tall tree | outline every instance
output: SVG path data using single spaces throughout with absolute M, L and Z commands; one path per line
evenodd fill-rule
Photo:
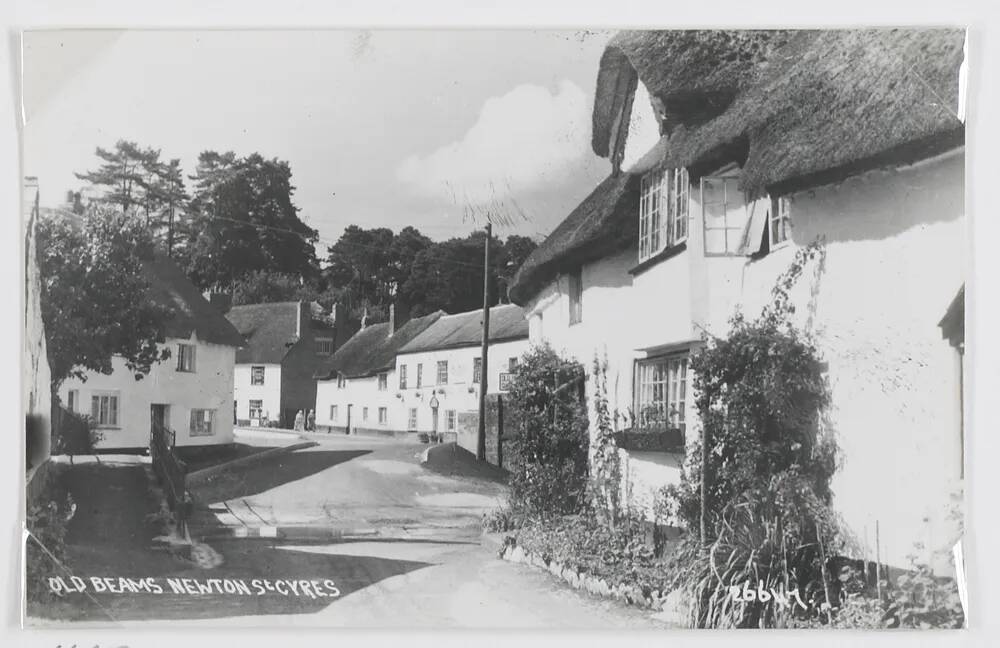
M 142 148 L 134 142 L 119 139 L 112 150 L 97 147 L 95 154 L 104 162 L 96 169 L 82 173 L 76 173 L 77 178 L 90 184 L 99 192 L 101 201 L 120 207 L 122 213 L 128 214 L 140 207 L 148 206 L 147 192 L 154 179 L 159 162 L 160 151 L 150 148 Z
M 413 315 L 422 315 L 439 309 L 452 313 L 473 310 L 482 306 L 484 232 L 477 231 L 464 238 L 454 238 L 431 245 L 416 255 L 409 277 L 401 288 L 401 296 L 410 306 Z M 491 241 L 491 259 L 501 258 L 502 243 L 493 237 Z M 499 294 L 494 266 L 493 281 L 490 287 L 490 302 L 496 305 Z
M 392 299 L 395 289 L 395 281 L 398 275 L 398 266 L 393 257 L 394 233 L 388 228 L 365 229 L 356 225 L 349 225 L 334 245 L 328 248 L 327 268 L 323 271 L 328 284 L 342 290 L 346 306 L 352 310 L 369 308 L 382 310 Z
M 87 370 L 111 374 L 113 355 L 124 356 L 127 366 L 138 378 L 148 373 L 153 364 L 167 357 L 170 352 L 157 348 L 157 341 L 163 338 L 165 324 L 172 312 L 150 300 L 142 263 L 153 251 L 153 239 L 144 224 L 116 209 L 93 204 L 83 215 L 57 214 L 42 215 L 38 223 L 38 261 L 41 280 L 41 307 L 54 392 L 69 376 L 83 376 Z
M 529 237 L 518 235 L 509 235 L 505 242 L 496 263 L 495 269 L 498 285 L 499 297 L 501 301 L 507 301 L 507 293 L 514 276 L 520 267 L 537 246 L 536 242 Z
M 189 276 L 202 288 L 231 287 L 234 281 L 253 271 L 265 270 L 296 275 L 308 280 L 318 274 L 318 264 L 313 246 L 319 234 L 300 219 L 292 198 L 295 189 L 291 182 L 292 172 L 287 162 L 276 159 L 266 159 L 257 153 L 241 158 L 230 152 L 205 151 L 200 155 L 196 172 L 191 178 L 194 183 L 193 192 L 184 226 L 186 263 Z

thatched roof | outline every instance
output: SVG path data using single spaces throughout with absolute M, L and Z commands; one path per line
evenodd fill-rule
M 639 176 L 624 174 L 606 177 L 529 256 L 518 270 L 511 284 L 509 296 L 512 301 L 522 305 L 545 284 L 561 272 L 567 272 L 584 263 L 634 244 L 638 236 Z
M 482 312 L 478 310 L 464 313 L 443 316 L 399 350 L 400 354 L 411 353 L 480 345 L 482 340 Z M 490 333 L 489 338 L 491 342 L 501 342 L 528 338 L 528 325 L 522 307 L 512 304 L 494 306 L 490 310 Z
M 156 254 L 153 259 L 143 261 L 144 275 L 150 286 L 149 294 L 151 301 L 173 310 L 173 315 L 166 323 L 165 332 L 168 337 L 186 339 L 190 337 L 192 332 L 196 333 L 198 340 L 214 344 L 237 347 L 242 347 L 245 343 L 243 338 L 227 319 L 213 306 L 206 300 L 198 289 L 175 263 L 164 255 Z
M 638 75 L 653 97 L 663 104 L 665 139 L 663 161 L 669 166 L 690 168 L 696 177 L 699 165 L 709 165 L 724 156 L 741 156 L 742 188 L 752 195 L 783 192 L 833 181 L 872 168 L 915 160 L 954 147 L 964 141 L 964 126 L 957 116 L 959 69 L 963 60 L 964 32 L 959 29 L 869 29 L 857 30 L 763 31 L 632 31 L 619 33 L 609 44 L 600 70 L 594 108 L 593 149 L 606 157 L 613 116 L 606 107 L 621 102 L 615 95 L 624 75 Z
M 381 323 L 368 326 L 354 334 L 327 362 L 323 363 L 317 371 L 315 377 L 322 380 L 335 378 L 339 374 L 349 378 L 367 377 L 393 368 L 398 351 L 444 315 L 441 310 L 425 316 L 409 320 L 390 336 L 390 323 Z

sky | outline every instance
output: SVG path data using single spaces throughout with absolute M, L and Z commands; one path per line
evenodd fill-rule
M 397 230 L 411 224 L 435 240 L 465 235 L 485 221 L 467 216 L 487 208 L 505 213 L 512 224 L 494 228 L 497 235 L 520 234 L 540 238 L 552 230 L 610 171 L 609 162 L 596 156 L 590 147 L 592 102 L 599 60 L 609 32 L 500 30 L 258 31 L 55 31 L 26 32 L 23 55 L 23 173 L 38 178 L 42 206 L 57 206 L 68 191 L 83 186 L 73 173 L 98 167 L 95 147 L 111 148 L 119 138 L 160 149 L 162 159 L 180 158 L 185 174 L 193 173 L 199 151 L 214 150 L 276 157 L 290 162 L 301 218 L 320 232 L 320 254 L 351 224 Z

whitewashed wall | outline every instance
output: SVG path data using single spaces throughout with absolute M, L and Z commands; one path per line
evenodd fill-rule
M 239 364 L 235 366 L 234 383 L 234 396 L 236 403 L 237 419 L 249 419 L 249 400 L 261 400 L 263 413 L 268 420 L 281 420 L 281 364 Z M 252 366 L 264 366 L 264 385 L 251 385 L 251 370 Z
M 398 379 L 395 370 L 388 370 L 386 391 L 379 391 L 377 376 L 348 379 L 344 388 L 338 388 L 336 379 L 319 381 L 317 385 L 317 398 L 316 425 L 321 426 L 346 427 L 348 406 L 351 405 L 351 426 L 355 428 L 368 428 L 372 430 L 401 431 L 406 429 L 406 420 L 402 410 L 401 401 L 396 396 L 398 389 Z M 388 421 L 384 426 L 378 423 L 378 407 L 387 407 Z M 330 410 L 332 405 L 337 405 L 337 420 L 330 419 Z M 363 410 L 367 406 L 369 411 L 368 420 L 363 420 Z
M 589 364 L 595 354 L 608 355 L 611 408 L 626 408 L 632 403 L 632 365 L 650 345 L 683 345 L 706 332 L 724 334 L 737 307 L 752 316 L 760 311 L 779 275 L 790 265 L 796 250 L 822 235 L 826 240 L 826 264 L 818 283 L 807 276 L 794 294 L 801 325 L 815 331 L 829 369 L 833 400 L 830 416 L 845 457 L 834 482 L 835 504 L 859 539 L 874 550 L 874 528 L 878 521 L 882 558 L 902 566 L 915 541 L 938 547 L 951 541 L 955 526 L 945 521 L 949 498 L 959 487 L 959 391 L 955 352 L 942 338 L 937 325 L 964 280 L 963 158 L 959 153 L 898 170 L 873 172 L 841 183 L 792 196 L 793 242 L 761 259 L 704 257 L 699 191 L 692 187 L 688 249 L 632 277 L 629 271 L 637 262 L 635 249 L 583 266 L 583 322 L 570 327 L 566 278 L 554 280 L 527 304 L 532 343 L 546 339 L 558 350 Z M 657 488 L 680 479 L 679 458 L 662 453 L 631 453 L 626 462 L 634 502 L 648 507 Z M 689 441 L 699 434 L 689 405 Z
M 113 357 L 113 372 L 109 375 L 90 372 L 86 381 L 67 379 L 59 389 L 61 403 L 68 404 L 68 391 L 75 388 L 79 394 L 78 414 L 89 415 L 92 393 L 109 391 L 117 392 L 119 397 L 119 425 L 114 428 L 100 428 L 102 438 L 97 448 L 139 448 L 148 446 L 151 420 L 150 404 L 169 404 L 167 425 L 176 432 L 177 446 L 215 445 L 233 443 L 233 399 L 235 348 L 201 342 L 193 335 L 189 340 L 167 339 L 165 346 L 171 349 L 172 357 L 154 366 L 148 375 L 137 382 L 126 366 L 123 358 Z M 190 413 L 193 408 L 214 410 L 213 435 L 191 437 L 190 432 Z M 177 346 L 180 342 L 196 344 L 196 373 L 176 372 Z
M 407 418 L 411 408 L 417 408 L 417 431 L 430 432 L 433 428 L 431 397 L 436 397 L 438 402 L 438 432 L 446 432 L 446 412 L 450 410 L 459 411 L 478 411 L 479 401 L 479 385 L 473 382 L 474 359 L 481 356 L 481 348 L 477 346 L 455 348 L 397 355 L 396 366 L 396 382 L 391 386 L 395 393 L 401 393 L 400 405 L 403 413 Z M 498 393 L 500 374 L 508 371 L 510 358 L 520 358 L 530 347 L 528 339 L 491 343 L 488 358 L 488 393 Z M 448 361 L 449 380 L 447 385 L 437 385 L 437 362 L 444 360 Z M 400 391 L 398 379 L 400 365 L 407 365 L 407 389 Z M 417 366 L 421 363 L 423 367 L 423 380 L 421 389 L 416 387 Z M 404 429 L 408 421 L 404 417 L 403 421 Z

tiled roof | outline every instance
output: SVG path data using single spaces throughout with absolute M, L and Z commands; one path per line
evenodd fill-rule
M 276 302 L 233 306 L 225 316 L 246 340 L 246 346 L 237 352 L 236 362 L 240 364 L 251 363 L 280 364 L 291 347 L 298 339 L 296 335 L 300 306 L 299 302 Z

